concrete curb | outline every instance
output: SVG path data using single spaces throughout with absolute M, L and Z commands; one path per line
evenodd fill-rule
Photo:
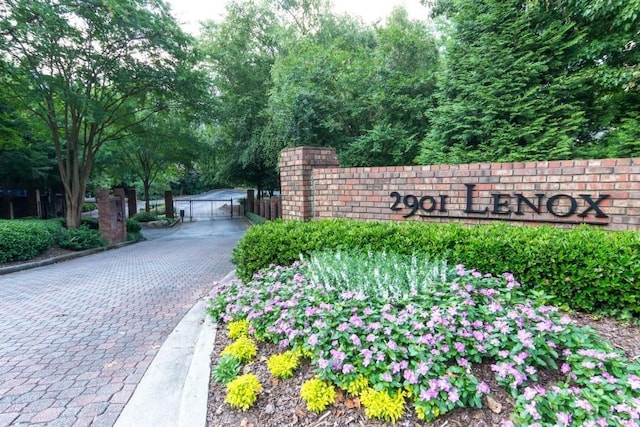
M 115 427 L 204 427 L 206 423 L 209 383 L 211 372 L 211 355 L 215 343 L 216 329 L 211 317 L 206 314 L 206 300 L 202 299 L 195 304 L 179 323 L 162 345 L 115 424 Z M 222 281 L 231 280 L 235 274 L 234 270 L 224 277 Z
M 13 266 L 0 268 L 0 275 L 7 274 L 15 272 L 44 266 L 81 257 L 113 249 L 116 249 L 143 241 L 144 239 L 141 240 L 129 241 L 98 248 L 91 249 L 63 255 L 38 261 L 30 262 L 25 263 Z

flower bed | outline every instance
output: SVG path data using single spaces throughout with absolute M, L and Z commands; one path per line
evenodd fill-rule
M 496 380 L 493 387 L 501 387 L 516 399 L 510 422 L 522 425 L 638 425 L 640 403 L 640 366 L 629 362 L 619 353 L 589 330 L 575 326 L 555 308 L 542 305 L 545 295 L 525 295 L 512 274 L 494 277 L 461 267 L 449 268 L 443 263 L 432 263 L 416 257 L 400 258 L 382 254 L 342 254 L 337 258 L 324 254 L 310 260 L 308 264 L 297 263 L 290 267 L 273 267 L 258 274 L 247 284 L 237 281 L 217 284 L 209 312 L 218 320 L 228 322 L 246 319 L 250 322 L 249 332 L 259 340 L 271 342 L 309 359 L 315 368 L 316 382 L 306 387 L 303 394 L 316 396 L 308 410 L 323 410 L 331 401 L 311 393 L 322 388 L 318 382 L 339 388 L 360 399 L 368 416 L 394 422 L 411 406 L 419 418 L 428 421 L 459 407 L 479 407 L 486 404 L 496 390 L 476 377 L 474 367 L 488 363 Z M 542 380 L 552 376 L 552 382 Z

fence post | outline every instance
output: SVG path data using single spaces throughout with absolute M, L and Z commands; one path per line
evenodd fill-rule
M 277 217 L 277 196 L 273 196 L 270 200 L 270 215 L 269 219 L 271 220 L 275 220 Z
M 265 219 L 270 220 L 271 218 L 271 208 L 270 210 L 271 205 L 270 201 L 265 200 L 264 207 L 264 218 L 267 218 Z

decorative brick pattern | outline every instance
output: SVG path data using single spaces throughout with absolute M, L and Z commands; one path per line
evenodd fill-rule
M 640 230 L 640 158 L 447 165 L 338 168 L 335 150 L 303 147 L 283 151 L 280 162 L 283 218 L 305 220 L 328 218 L 351 218 L 361 220 L 401 221 L 412 220 L 438 222 L 457 221 L 469 224 L 489 223 L 497 220 L 526 225 L 548 224 L 569 227 L 584 223 L 602 226 L 609 230 Z

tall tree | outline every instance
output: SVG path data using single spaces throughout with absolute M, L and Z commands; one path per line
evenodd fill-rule
M 228 4 L 226 19 L 220 23 L 209 23 L 204 27 L 201 39 L 201 49 L 205 54 L 207 69 L 212 76 L 217 98 L 217 104 L 214 108 L 215 124 L 220 129 L 215 134 L 217 143 L 215 149 L 218 156 L 217 164 L 220 169 L 220 175 L 227 177 L 235 184 L 255 185 L 259 189 L 272 186 L 277 177 L 275 166 L 266 164 L 261 151 L 260 139 L 266 122 L 264 112 L 271 83 L 271 67 L 278 53 L 281 28 L 275 12 L 267 3 L 254 1 L 236 1 Z
M 419 143 L 430 130 L 430 118 L 428 113 L 434 106 L 434 94 L 439 66 L 438 46 L 432 31 L 425 22 L 409 20 L 406 9 L 399 7 L 394 10 L 384 26 L 376 28 L 375 47 L 372 57 L 374 63 L 371 84 L 366 87 L 364 101 L 368 107 L 371 122 L 358 138 L 346 148 L 345 157 L 349 158 L 349 163 L 358 166 L 409 165 L 414 163 L 419 151 Z
M 485 161 L 508 161 L 569 158 L 574 154 L 576 141 L 587 125 L 583 103 L 588 90 L 581 76 L 574 73 L 575 54 L 584 38 L 583 32 L 573 22 L 557 20 L 545 21 L 542 2 L 524 2 L 520 0 L 448 0 L 439 2 L 439 12 L 446 17 L 449 41 L 446 45 L 444 70 L 439 81 L 438 106 L 433 113 L 433 129 L 421 148 L 420 163 Z
M 171 181 L 177 179 L 176 174 L 179 170 L 191 168 L 193 162 L 197 159 L 202 146 L 195 131 L 190 124 L 179 112 L 170 110 L 159 112 L 136 126 L 128 129 L 126 136 L 118 141 L 109 148 L 99 160 L 105 169 L 109 170 L 112 177 L 122 181 L 133 179 L 141 184 L 146 211 L 150 211 L 151 186 L 158 182 L 168 188 Z
M 125 131 L 163 108 L 166 100 L 176 98 L 192 80 L 188 77 L 193 65 L 189 49 L 191 40 L 179 28 L 163 0 L 96 0 L 90 1 L 64 0 L 5 0 L 0 7 L 0 50 L 12 83 L 10 88 L 14 97 L 47 125 L 55 151 L 67 205 L 67 224 L 71 227 L 79 226 L 86 187 L 96 154 L 105 143 L 121 138 Z M 150 95 L 155 102 L 144 102 Z
M 357 21 L 343 17 L 324 16 L 321 29 L 312 34 L 303 34 L 277 59 L 272 72 L 273 82 L 269 106 L 270 125 L 267 133 L 272 149 L 271 157 L 276 161 L 279 150 L 285 147 L 307 145 L 336 147 L 342 165 L 361 166 L 411 164 L 418 153 L 418 143 L 429 127 L 426 111 L 431 107 L 438 61 L 437 45 L 431 32 L 424 23 L 409 20 L 404 8 L 397 8 L 384 27 L 369 27 Z

